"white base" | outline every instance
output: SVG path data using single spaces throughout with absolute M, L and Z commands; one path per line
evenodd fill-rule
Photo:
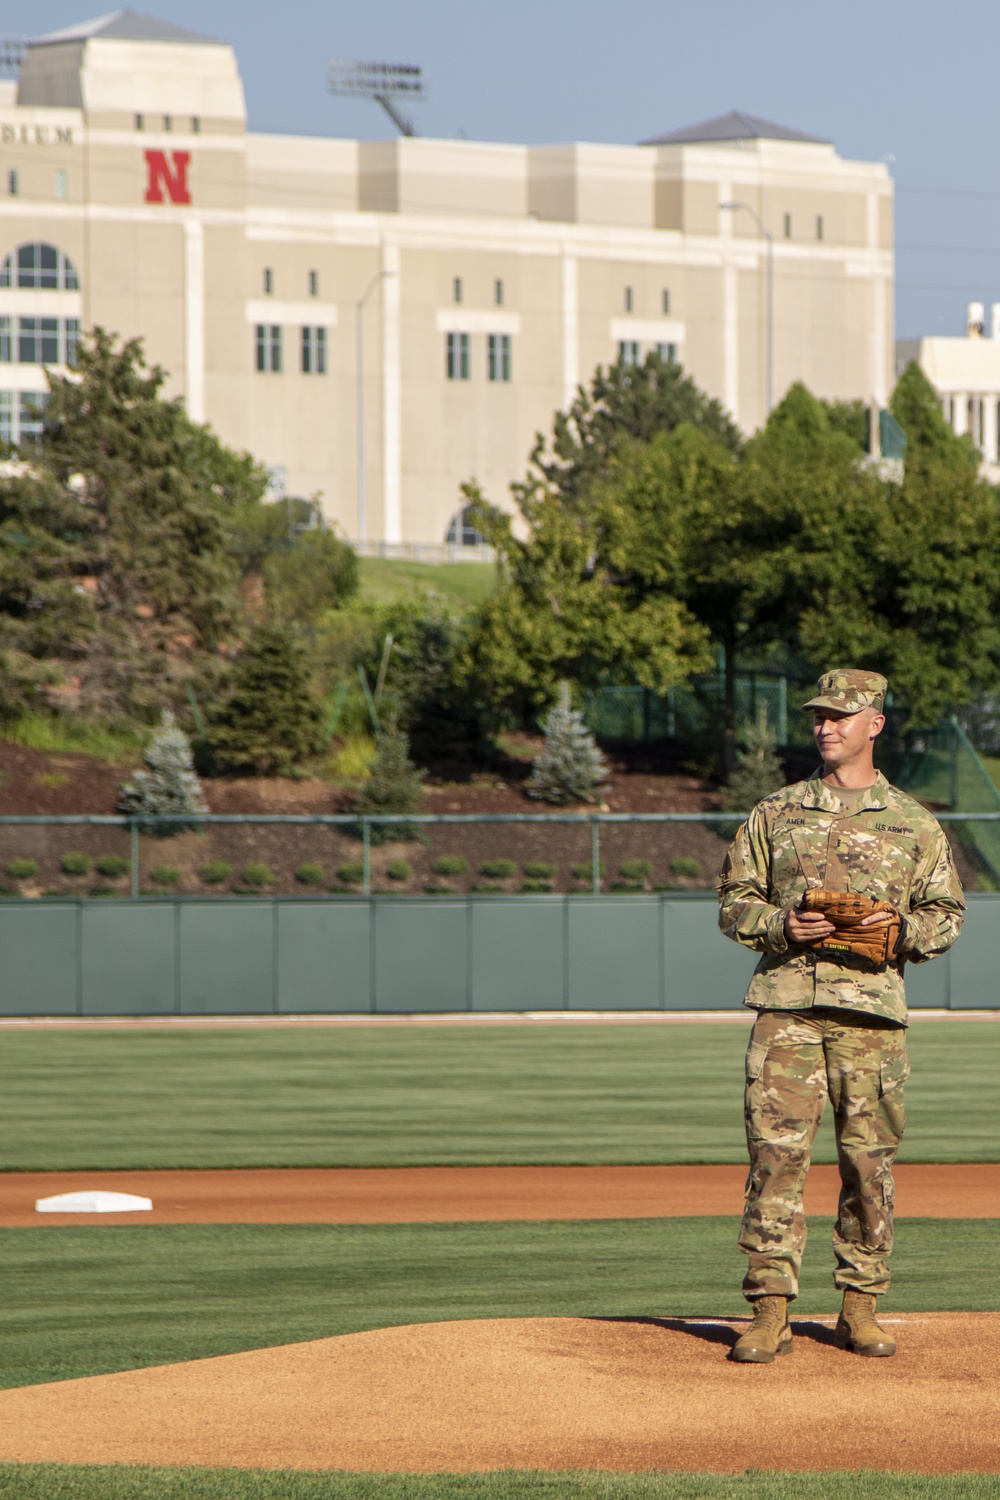
M 93 1213 L 122 1212 L 152 1210 L 152 1199 L 130 1194 L 95 1190 L 85 1190 L 46 1197 L 36 1201 L 35 1208 L 37 1212 L 70 1212 Z

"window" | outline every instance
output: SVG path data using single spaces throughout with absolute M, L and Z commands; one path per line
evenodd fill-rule
M 677 361 L 677 344 L 670 342 L 661 342 L 656 345 L 656 351 L 662 362 L 669 364 L 675 364 Z
M 166 132 L 172 132 L 173 128 L 173 119 L 171 115 L 168 114 L 163 116 L 163 130 Z
M 792 217 L 790 213 L 784 213 L 784 237 L 789 240 L 792 236 Z
M 58 169 L 55 174 L 55 196 L 57 200 L 66 200 L 68 193 L 68 174 L 64 169 Z
M 262 325 L 256 325 L 256 368 L 258 372 L 269 372 L 280 373 L 282 368 L 282 331 L 280 325 Z
M 638 366 L 640 362 L 640 344 L 636 341 L 620 341 L 618 345 L 618 354 L 619 362 L 624 366 Z
M 79 281 L 76 270 L 71 260 L 55 247 L 48 244 L 36 242 L 22 245 L 13 254 L 9 254 L 0 265 L 0 287 L 18 286 L 22 288 L 79 290 Z
M 143 131 L 145 127 L 144 115 L 141 113 L 135 113 L 135 129 L 138 131 Z
M 631 313 L 634 307 L 634 295 L 632 286 L 626 286 L 624 292 L 624 305 L 625 311 Z
M 24 392 L 0 391 L 0 442 L 10 444 L 36 442 L 42 434 L 44 409 L 49 397 L 47 392 Z
M 506 334 L 490 334 L 487 341 L 488 355 L 488 379 L 492 382 L 511 382 L 511 336 Z
M 326 327 L 303 326 L 301 330 L 301 369 L 303 374 L 327 374 L 326 341 Z
M 268 267 L 263 269 L 263 291 L 267 296 L 273 293 L 273 269 Z
M 10 169 L 7 175 L 7 182 L 8 194 L 12 196 L 17 196 L 19 192 L 19 177 L 17 169 Z
M 78 319 L 1 316 L 0 321 L 0 363 L 39 364 L 56 365 L 60 364 L 75 365 L 80 337 L 80 323 Z
M 463 300 L 463 283 L 461 277 L 453 277 L 453 302 L 456 304 L 461 304 Z
M 668 315 L 670 312 L 670 293 L 668 289 L 663 289 L 661 293 L 661 310 L 663 315 Z
M 318 295 L 319 289 L 319 278 L 317 270 L 310 270 L 308 278 L 309 294 L 314 297 Z
M 494 299 L 495 305 L 500 306 L 504 305 L 504 293 L 505 295 L 504 283 L 502 279 L 496 279 L 494 283 Z
M 473 505 L 468 505 L 454 516 L 448 528 L 446 540 L 449 545 L 471 546 L 484 545 L 484 538 L 475 527 L 472 520 Z
M 816 239 L 821 242 L 824 238 L 824 223 L 822 215 L 818 215 L 816 218 Z
M 447 379 L 465 381 L 470 380 L 470 336 L 466 333 L 447 333 L 446 354 L 446 369 Z
M 191 122 L 191 128 L 193 134 L 201 134 L 201 120 L 200 116 L 193 116 Z

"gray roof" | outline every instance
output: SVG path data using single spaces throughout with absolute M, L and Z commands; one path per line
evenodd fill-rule
M 742 111 L 733 110 L 708 120 L 642 141 L 641 145 L 725 142 L 749 139 L 768 139 L 829 144 L 825 138 L 809 134 L 765 120 Z
M 96 37 L 134 41 L 151 41 L 197 43 L 212 43 L 216 39 L 132 9 L 121 9 L 32 39 L 26 44 L 30 47 L 84 40 Z

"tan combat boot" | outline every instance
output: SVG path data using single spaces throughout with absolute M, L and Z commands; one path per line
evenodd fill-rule
M 777 1354 L 792 1352 L 792 1333 L 788 1318 L 788 1298 L 779 1295 L 757 1297 L 753 1302 L 753 1324 L 740 1338 L 732 1349 L 731 1358 L 737 1362 L 771 1362 Z
M 845 1288 L 843 1299 L 843 1306 L 835 1331 L 835 1342 L 838 1347 L 848 1349 L 860 1355 L 871 1357 L 886 1357 L 894 1355 L 896 1351 L 895 1342 L 877 1322 L 875 1316 L 876 1298 L 874 1294 L 862 1292 L 852 1288 Z

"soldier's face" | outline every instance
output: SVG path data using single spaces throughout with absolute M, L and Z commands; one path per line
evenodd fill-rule
M 884 725 L 884 716 L 868 708 L 854 714 L 843 714 L 826 709 L 815 711 L 813 728 L 814 738 L 824 764 L 830 767 L 842 766 L 859 758 L 868 756 L 872 743 Z

